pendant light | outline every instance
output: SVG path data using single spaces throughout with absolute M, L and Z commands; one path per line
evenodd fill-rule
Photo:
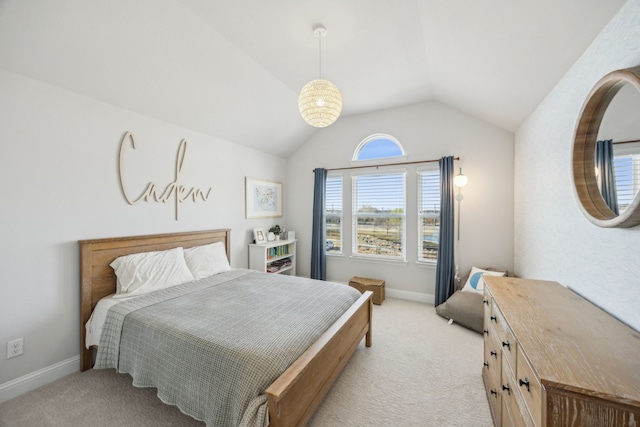
M 341 112 L 342 106 L 342 97 L 340 92 L 335 84 L 328 80 L 322 79 L 321 69 L 322 65 L 321 46 L 321 42 L 327 31 L 324 26 L 320 25 L 314 28 L 314 34 L 319 40 L 319 78 L 308 82 L 302 89 L 299 96 L 298 103 L 300 113 L 305 121 L 313 127 L 321 128 L 329 126 L 337 120 Z

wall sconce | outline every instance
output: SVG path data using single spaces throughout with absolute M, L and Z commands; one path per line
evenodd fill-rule
M 454 177 L 453 183 L 458 189 L 458 194 L 456 195 L 456 199 L 458 203 L 458 240 L 460 240 L 460 203 L 464 197 L 461 192 L 461 188 L 465 186 L 468 182 L 468 177 L 462 173 L 461 167 L 460 169 L 460 173 Z

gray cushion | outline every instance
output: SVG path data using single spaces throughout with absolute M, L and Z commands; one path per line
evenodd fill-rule
M 469 292 L 456 291 L 447 301 L 436 307 L 436 312 L 441 316 L 448 319 L 453 319 L 454 322 L 482 334 L 483 332 L 483 318 L 484 312 L 483 299 L 483 295 L 477 293 Z

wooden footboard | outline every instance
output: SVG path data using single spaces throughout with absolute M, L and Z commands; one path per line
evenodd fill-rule
M 309 420 L 363 338 L 367 347 L 372 345 L 372 292 L 367 291 L 341 317 L 266 390 L 269 408 L 270 427 L 304 426 Z

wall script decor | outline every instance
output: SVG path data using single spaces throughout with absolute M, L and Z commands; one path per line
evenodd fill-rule
M 134 205 L 142 201 L 148 202 L 153 199 L 157 202 L 165 203 L 173 197 L 175 201 L 175 219 L 179 221 L 179 208 L 180 204 L 190 198 L 196 203 L 200 197 L 203 201 L 207 201 L 212 191 L 211 187 L 205 190 L 193 187 L 189 189 L 179 183 L 186 154 L 187 142 L 184 138 L 180 143 L 177 154 L 174 181 L 168 184 L 162 193 L 158 192 L 156 184 L 152 182 L 148 184 L 143 193 L 137 198 L 132 198 L 126 188 L 123 170 L 125 143 L 129 140 L 133 149 L 136 149 L 136 144 L 134 136 L 132 132 L 127 132 L 124 136 L 121 142 L 119 152 L 119 176 L 122 190 L 126 200 L 129 204 Z
M 257 218 L 282 217 L 282 183 L 269 181 L 246 177 L 245 180 L 245 197 L 246 219 Z

